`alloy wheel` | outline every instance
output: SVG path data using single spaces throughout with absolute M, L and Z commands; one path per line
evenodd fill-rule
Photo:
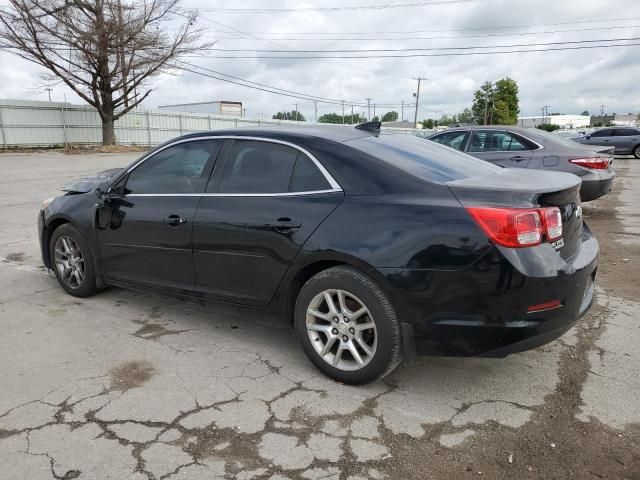
M 85 272 L 84 257 L 78 244 L 69 236 L 64 235 L 58 238 L 55 244 L 54 251 L 54 261 L 60 278 L 70 289 L 77 289 L 83 284 L 85 277 Z
M 338 289 L 329 289 L 321 292 L 312 299 L 307 309 L 306 318 L 306 325 L 308 336 L 315 350 L 324 361 L 335 368 L 345 371 L 353 371 L 361 369 L 370 363 L 376 354 L 378 339 L 376 324 L 369 310 L 363 302 L 354 295 L 347 291 Z

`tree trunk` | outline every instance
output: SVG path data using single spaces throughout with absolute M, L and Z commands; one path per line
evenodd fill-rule
M 102 145 L 116 145 L 116 140 L 114 128 L 114 122 L 113 115 L 108 113 L 102 120 Z

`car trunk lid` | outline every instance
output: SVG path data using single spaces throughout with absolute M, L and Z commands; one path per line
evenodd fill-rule
M 488 176 L 471 177 L 448 182 L 447 185 L 462 205 L 468 207 L 525 208 L 556 207 L 560 210 L 563 224 L 563 238 L 550 243 L 564 259 L 568 260 L 578 252 L 581 246 L 583 222 L 579 191 L 580 187 L 580 179 L 572 174 L 534 170 L 505 169 Z

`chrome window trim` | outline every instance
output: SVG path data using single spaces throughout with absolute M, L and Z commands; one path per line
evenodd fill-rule
M 282 197 L 301 196 L 330 193 L 338 193 L 343 191 L 340 189 L 328 189 L 324 190 L 309 191 L 297 192 L 271 193 L 162 193 L 140 194 L 128 194 L 127 197 Z
M 523 134 L 511 130 L 505 129 L 472 129 L 468 132 L 471 134 L 478 131 L 487 132 L 506 132 L 514 135 L 518 137 L 521 137 L 537 146 L 537 148 L 530 150 L 499 150 L 481 151 L 477 152 L 468 150 L 464 153 L 510 153 L 528 151 L 532 151 L 532 152 L 544 149 L 545 147 L 539 143 Z
M 259 141 L 284 145 L 295 149 L 309 157 L 320 171 L 331 187 L 331 189 L 297 192 L 265 193 L 176 193 L 172 194 L 168 193 L 132 194 L 126 195 L 131 197 L 158 196 L 166 197 L 169 196 L 215 196 L 260 197 L 287 196 L 308 195 L 326 193 L 341 192 L 343 191 L 339 184 L 325 168 L 317 158 L 304 148 L 290 142 L 277 139 L 251 136 L 231 135 L 216 136 L 210 135 L 178 140 L 152 152 L 138 161 L 127 170 L 126 174 L 130 173 L 141 165 L 146 161 L 162 151 L 173 146 L 189 142 L 207 140 L 240 140 Z M 122 176 L 120 176 L 114 183 L 118 182 Z

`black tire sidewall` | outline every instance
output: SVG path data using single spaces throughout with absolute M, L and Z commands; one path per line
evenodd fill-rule
M 637 145 L 632 152 L 633 156 L 637 159 L 640 159 L 640 145 Z
M 391 371 L 399 362 L 401 358 L 401 348 L 400 326 L 394 310 L 386 296 L 377 284 L 369 277 L 358 270 L 345 267 L 338 267 L 321 272 L 309 280 L 302 288 L 297 298 L 294 313 L 294 320 L 296 332 L 305 352 L 317 368 L 330 377 L 341 382 L 351 384 L 362 384 L 370 382 L 382 377 Z M 340 370 L 326 363 L 315 350 L 308 336 L 306 325 L 306 312 L 309 304 L 315 295 L 326 289 L 343 289 L 359 298 L 370 311 L 376 326 L 378 340 L 376 353 L 370 363 L 360 370 L 354 371 L 346 371 Z
M 52 268 L 59 283 L 66 292 L 73 296 L 83 298 L 95 294 L 98 290 L 96 286 L 95 276 L 94 261 L 90 247 L 78 230 L 72 224 L 63 224 L 54 231 L 49 242 L 49 252 Z M 66 236 L 70 237 L 76 242 L 80 249 L 84 260 L 84 269 L 85 279 L 82 285 L 78 288 L 74 289 L 70 287 L 61 279 L 58 271 L 55 265 L 55 257 L 54 253 L 56 241 L 62 236 Z

